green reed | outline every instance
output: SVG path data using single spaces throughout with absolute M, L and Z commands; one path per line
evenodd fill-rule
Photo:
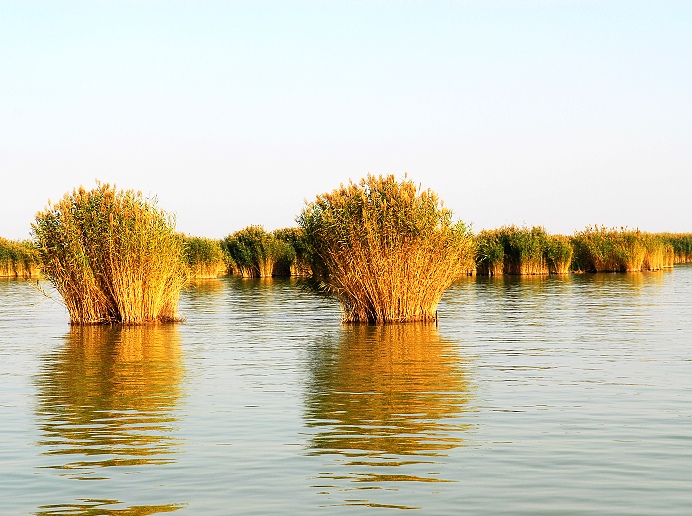
M 286 243 L 291 246 L 293 252 L 285 256 L 284 264 L 282 266 L 283 269 L 281 275 L 288 276 L 312 276 L 311 258 L 312 254 L 303 229 L 296 227 L 276 229 L 273 234 L 277 239 Z
M 28 241 L 13 241 L 0 237 L 0 277 L 32 277 L 40 274 L 38 253 L 32 242 Z
M 548 235 L 545 242 L 545 247 L 544 251 L 550 275 L 551 274 L 567 274 L 571 272 L 571 268 L 574 251 L 570 237 L 562 235 Z
M 97 183 L 97 188 L 88 191 L 80 187 L 37 214 L 32 226 L 35 244 L 40 258 L 42 272 L 53 284 L 62 297 L 69 313 L 71 324 L 121 323 L 128 324 L 177 320 L 178 294 L 188 279 L 181 239 L 174 231 L 174 218 L 156 207 L 155 202 L 144 198 L 140 192 L 118 190 L 108 184 Z
M 572 238 L 572 242 L 575 252 L 573 267 L 576 271 L 597 272 L 629 272 L 647 270 L 658 270 L 672 266 L 676 258 L 674 246 L 661 234 L 653 234 L 622 227 L 618 229 L 601 226 L 589 226 L 584 230 L 576 233 Z
M 674 256 L 674 263 L 688 263 L 692 262 L 692 233 L 662 233 L 658 235 L 664 242 L 672 247 Z
M 213 278 L 226 273 L 232 268 L 232 260 L 228 254 L 224 252 L 221 241 L 213 239 L 200 237 L 195 237 L 183 235 L 182 237 L 185 261 L 189 269 L 190 277 L 196 279 Z
M 493 275 L 507 274 L 520 275 L 526 275 L 549 274 L 551 263 L 556 272 L 560 266 L 559 262 L 564 259 L 563 255 L 565 250 L 559 245 L 559 241 L 548 235 L 542 227 L 525 228 L 512 225 L 493 230 L 484 230 L 476 236 L 477 248 L 476 258 L 478 274 Z
M 295 258 L 295 252 L 292 246 L 258 225 L 253 225 L 235 232 L 225 238 L 222 245 L 234 262 L 234 271 L 243 277 L 270 277 L 290 274 L 290 265 Z
M 504 245 L 501 234 L 499 230 L 483 230 L 475 237 L 476 247 L 476 262 L 477 274 L 482 275 L 490 275 L 494 276 L 503 274 L 505 257 L 504 252 Z

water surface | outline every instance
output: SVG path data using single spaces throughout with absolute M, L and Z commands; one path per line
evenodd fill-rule
M 439 325 L 343 326 L 335 303 L 302 290 L 294 280 L 247 280 L 224 278 L 191 286 L 181 294 L 182 325 L 70 328 L 64 308 L 24 281 L 0 280 L 0 514 L 301 514 L 370 513 L 413 510 L 423 514 L 554 514 L 680 514 L 692 511 L 692 318 L 688 317 L 692 292 L 692 267 L 680 266 L 667 273 L 607 274 L 530 278 L 465 278 L 452 286 L 441 301 Z

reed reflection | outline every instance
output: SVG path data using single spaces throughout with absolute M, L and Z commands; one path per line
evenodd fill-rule
M 87 326 L 71 328 L 63 348 L 45 357 L 41 373 L 36 378 L 38 393 L 37 411 L 43 438 L 38 445 L 45 447 L 44 454 L 61 458 L 51 466 L 76 479 L 106 479 L 104 467 L 161 464 L 173 461 L 176 439 L 171 435 L 175 428 L 176 417 L 173 412 L 180 400 L 182 371 L 179 333 L 175 325 L 129 327 Z
M 469 385 L 452 342 L 443 340 L 433 325 L 405 324 L 377 326 L 356 325 L 344 327 L 341 339 L 336 346 L 326 343 L 315 348 L 305 414 L 307 425 L 315 429 L 309 453 L 314 455 L 333 454 L 339 467 L 321 474 L 319 478 L 344 479 L 359 482 L 406 481 L 443 482 L 434 464 L 442 465 L 449 450 L 463 445 L 463 433 L 471 426 L 461 418 L 469 399 Z

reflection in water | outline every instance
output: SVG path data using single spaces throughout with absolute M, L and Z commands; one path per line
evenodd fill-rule
M 82 500 L 81 504 L 70 504 L 50 506 L 43 506 L 36 516 L 61 515 L 98 516 L 145 516 L 149 515 L 176 511 L 182 507 L 181 505 L 172 504 L 151 506 L 134 506 L 124 509 L 108 509 L 108 505 L 118 505 L 120 502 L 116 500 Z
M 45 357 L 41 373 L 36 378 L 38 393 L 37 413 L 43 438 L 38 444 L 45 449 L 43 455 L 55 457 L 56 462 L 47 466 L 74 480 L 100 480 L 109 478 L 106 468 L 114 466 L 138 467 L 172 462 L 177 440 L 170 435 L 175 429 L 176 416 L 172 413 L 179 401 L 182 372 L 179 334 L 176 325 L 154 325 L 137 327 L 103 326 L 73 327 L 67 336 L 65 346 Z M 94 510 L 99 514 L 151 514 L 152 507 L 136 506 L 125 510 L 103 509 L 104 505 L 119 503 L 112 500 L 89 501 L 80 499 L 79 507 L 67 503 L 61 512 L 54 506 L 40 507 L 48 514 L 79 513 L 80 508 L 85 511 Z M 156 511 L 175 510 L 179 505 L 156 506 Z
M 326 343 L 317 347 L 312 366 L 312 376 L 306 401 L 307 426 L 317 429 L 312 439 L 310 453 L 314 455 L 334 454 L 335 462 L 329 468 L 339 467 L 323 473 L 318 478 L 370 483 L 354 489 L 382 489 L 381 482 L 400 481 L 435 482 L 448 481 L 439 477 L 440 471 L 434 470 L 444 463 L 448 451 L 463 444 L 462 433 L 470 428 L 469 423 L 460 423 L 459 418 L 469 400 L 469 388 L 453 344 L 442 339 L 434 326 L 414 324 L 376 326 L 356 325 L 343 327 L 342 339 L 335 348 Z M 357 504 L 382 505 L 360 500 Z

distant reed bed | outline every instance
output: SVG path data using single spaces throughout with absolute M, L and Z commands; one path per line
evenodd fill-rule
M 273 233 L 266 231 L 262 226 L 253 225 L 235 232 L 226 237 L 222 243 L 222 247 L 232 260 L 233 272 L 243 277 L 254 278 L 263 278 L 275 276 L 290 276 L 291 267 L 295 259 L 295 250 L 290 243 Z
M 204 279 L 215 278 L 220 275 L 227 273 L 233 267 L 233 261 L 223 248 L 222 241 L 208 238 L 181 235 L 182 240 L 185 262 L 188 266 L 190 279 Z
M 628 272 L 648 270 L 653 271 L 671 267 L 676 263 L 692 262 L 692 234 L 656 234 L 622 228 L 607 228 L 603 226 L 590 226 L 570 236 L 548 234 L 542 227 L 528 227 L 505 226 L 494 230 L 484 230 L 475 236 L 476 246 L 476 269 L 478 274 L 489 275 L 512 274 L 516 275 L 561 274 L 573 272 Z
M 576 232 L 572 239 L 572 243 L 574 250 L 573 270 L 585 272 L 629 272 L 647 270 L 659 270 L 673 265 L 674 259 L 674 253 L 673 246 L 666 242 L 661 236 L 625 228 L 608 228 L 601 226 L 589 226 L 584 231 Z
M 672 247 L 674 256 L 674 263 L 688 263 L 692 262 L 692 233 L 662 233 L 658 235 L 664 242 Z
M 121 323 L 128 324 L 177 320 L 178 293 L 187 281 L 188 269 L 185 263 L 182 239 L 174 232 L 175 218 L 156 207 L 156 203 L 143 197 L 140 192 L 118 190 L 109 184 L 97 183 L 97 188 L 88 191 L 80 187 L 37 214 L 32 226 L 35 244 L 40 258 L 42 273 L 50 280 L 62 297 L 69 313 L 71 324 Z
M 389 323 L 399 321 L 434 320 L 437 305 L 444 291 L 473 257 L 473 241 L 469 229 L 461 222 L 452 222 L 452 212 L 444 207 L 436 194 L 430 190 L 423 190 L 408 179 L 398 181 L 392 176 L 368 176 L 357 183 L 351 182 L 306 204 L 298 219 L 299 226 L 304 230 L 315 283 L 322 291 L 338 296 L 345 322 Z
M 303 228 L 295 227 L 276 229 L 273 233 L 276 238 L 290 246 L 284 258 L 284 264 L 288 264 L 288 268 L 283 270 L 281 275 L 300 276 L 312 276 L 312 254 L 305 236 L 305 232 Z
M 40 274 L 38 253 L 32 242 L 28 241 L 13 241 L 0 237 L 0 277 L 7 277 L 11 278 L 24 277 L 33 277 Z
M 560 274 L 569 272 L 573 252 L 569 239 L 559 235 L 550 235 L 541 227 L 534 227 L 530 228 L 511 225 L 492 230 L 483 230 L 476 237 L 476 255 L 477 273 L 485 275 L 499 275 L 503 274 L 524 275 Z

